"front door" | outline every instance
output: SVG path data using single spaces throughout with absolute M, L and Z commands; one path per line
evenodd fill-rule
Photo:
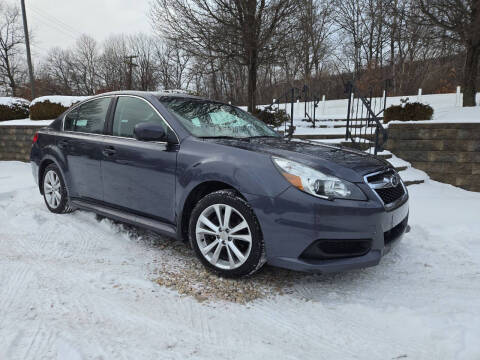
M 178 146 L 165 143 L 139 141 L 134 138 L 134 128 L 136 124 L 148 122 L 162 124 L 167 132 L 172 131 L 149 102 L 141 98 L 129 96 L 120 96 L 118 99 L 113 120 L 111 135 L 105 138 L 104 147 L 104 154 L 102 165 L 104 201 L 112 206 L 134 212 L 139 215 L 153 218 L 168 223 L 175 223 L 175 191 L 176 165 Z
M 62 134 L 57 140 L 57 145 L 64 154 L 66 161 L 66 175 L 69 188 L 70 196 L 86 200 L 103 201 L 103 187 L 101 175 L 101 161 L 103 156 L 104 126 L 111 100 L 110 96 L 93 100 L 83 104 L 76 108 L 66 115 L 64 122 L 64 130 Z

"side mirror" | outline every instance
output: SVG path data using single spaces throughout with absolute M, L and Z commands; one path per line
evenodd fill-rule
M 137 140 L 144 141 L 168 141 L 166 133 L 162 125 L 158 124 L 150 123 L 140 123 L 135 126 L 134 131 L 134 135 Z

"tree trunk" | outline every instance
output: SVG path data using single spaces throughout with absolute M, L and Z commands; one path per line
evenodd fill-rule
M 9 56 L 5 56 L 5 60 L 6 74 L 7 77 L 9 82 L 9 86 L 11 87 L 12 92 L 12 96 L 15 97 L 16 95 L 16 83 L 15 78 L 10 66 L 10 61 L 8 57 Z
M 17 94 L 17 89 L 15 80 L 13 76 L 9 74 L 8 76 L 10 84 L 10 86 L 12 90 L 12 95 L 14 98 Z
M 256 102 L 257 80 L 257 73 L 258 67 L 257 63 L 258 59 L 257 50 L 253 48 L 250 53 L 248 64 L 248 111 L 252 113 L 256 107 Z
M 471 106 L 475 106 L 476 87 L 476 83 L 478 71 L 480 52 L 480 46 L 474 47 L 468 44 L 467 49 L 464 71 L 463 78 L 463 85 L 464 89 L 463 94 L 463 107 Z

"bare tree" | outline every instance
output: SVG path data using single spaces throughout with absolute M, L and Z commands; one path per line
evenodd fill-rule
M 142 33 L 129 36 L 129 43 L 130 53 L 138 57 L 135 60 L 137 66 L 136 69 L 136 77 L 135 75 L 136 85 L 134 87 L 144 91 L 156 90 L 158 86 L 158 67 L 155 61 L 155 53 L 156 49 L 155 45 L 156 41 L 152 37 Z
M 339 43 L 343 45 L 344 55 L 345 57 L 353 59 L 353 69 L 354 77 L 358 76 L 360 72 L 362 64 L 361 51 L 364 39 L 364 29 L 362 21 L 363 6 L 363 2 L 359 0 L 339 0 L 336 4 L 335 14 L 336 12 L 335 21 L 340 30 L 340 34 L 344 35 L 343 40 Z M 344 71 L 349 71 L 349 68 L 344 68 Z
M 21 25 L 19 8 L 15 6 L 0 4 L 0 85 L 7 86 L 11 89 L 12 96 L 16 96 L 18 84 L 18 78 L 24 70 L 23 64 L 24 60 L 22 56 L 20 45 L 24 43 L 24 34 Z
M 179 46 L 190 54 L 205 59 L 211 59 L 210 66 L 214 71 L 216 59 L 233 60 L 246 67 L 248 72 L 248 107 L 251 112 L 255 108 L 257 91 L 257 74 L 259 66 L 268 58 L 272 57 L 277 47 L 270 45 L 275 37 L 275 45 L 280 43 L 283 35 L 294 25 L 289 21 L 296 7 L 296 0 L 191 0 L 154 0 L 152 4 L 151 17 L 158 31 L 171 40 L 175 41 Z
M 126 62 L 126 58 L 130 53 L 129 45 L 127 39 L 124 35 L 115 35 L 106 39 L 103 44 L 103 51 L 99 58 L 98 75 L 101 80 L 103 91 L 114 91 L 123 89 L 127 83 L 128 73 Z
M 71 96 L 73 84 L 72 78 L 74 70 L 73 65 L 73 56 L 72 51 L 56 47 L 50 50 L 43 65 L 40 70 L 40 78 L 49 83 L 49 90 Z
M 394 0 L 389 9 L 388 15 L 386 19 L 386 25 L 388 36 L 388 41 L 389 65 L 393 82 L 393 93 L 398 93 L 403 94 L 424 86 L 424 82 L 431 74 L 434 63 L 433 59 L 454 55 L 457 50 L 455 47 L 450 46 L 448 52 L 443 51 L 437 39 L 437 34 L 431 27 L 413 20 L 418 16 L 418 8 L 413 0 Z
M 191 79 L 189 72 L 189 67 L 191 63 L 191 56 L 174 43 L 160 39 L 156 39 L 155 44 L 155 62 L 157 63 L 159 82 L 163 89 L 188 89 L 190 85 Z
M 189 89 L 198 94 L 241 105 L 246 104 L 253 110 L 256 102 L 266 103 L 285 94 L 286 88 L 301 87 L 305 82 L 314 93 L 320 91 L 328 97 L 343 97 L 343 82 L 354 77 L 360 90 L 382 90 L 385 78 L 393 78 L 393 92 L 398 95 L 411 94 L 421 87 L 428 92 L 449 92 L 458 83 L 464 59 L 470 64 L 475 57 L 472 52 L 464 56 L 466 44 L 475 43 L 479 33 L 468 16 L 463 20 L 470 30 L 454 30 L 437 24 L 423 12 L 417 0 L 152 0 L 152 17 L 157 34 L 115 35 L 100 44 L 83 35 L 72 49 L 52 49 L 40 64 L 37 78 L 41 93 L 87 94 L 124 89 L 130 82 L 128 57 L 135 56 L 131 88 L 144 90 L 167 89 Z M 11 65 L 14 58 L 13 84 L 18 95 L 24 88 L 25 74 L 21 46 L 19 51 L 8 58 Z M 438 6 L 450 3 L 473 4 L 473 0 L 422 0 L 428 11 L 440 11 Z M 435 14 L 435 21 L 453 21 L 463 9 L 460 5 L 454 12 Z M 0 80 L 5 88 L 11 89 L 11 82 L 4 69 L 0 67 Z M 464 81 L 474 81 L 476 74 L 471 71 Z M 9 22 L 16 16 L 8 16 Z M 466 87 L 466 99 L 470 90 Z M 6 23 L 3 16 L 0 24 Z
M 465 60 L 463 78 L 463 106 L 475 106 L 476 85 L 478 72 L 480 53 L 480 0 L 418 0 L 418 5 L 423 15 L 420 20 L 425 24 L 444 30 L 443 36 L 447 37 L 463 46 L 465 53 Z
M 297 56 L 302 57 L 303 69 L 303 74 L 307 82 L 312 75 L 312 72 L 319 73 L 322 60 L 327 56 L 330 45 L 331 36 L 334 32 L 332 15 L 334 8 L 332 0 L 302 0 L 299 5 L 298 17 L 297 21 L 298 25 L 298 36 L 292 44 L 297 52 Z
M 93 95 L 100 88 L 98 73 L 99 55 L 97 42 L 91 37 L 83 34 L 77 41 L 73 53 L 73 66 L 74 68 L 73 77 L 78 93 L 84 95 Z

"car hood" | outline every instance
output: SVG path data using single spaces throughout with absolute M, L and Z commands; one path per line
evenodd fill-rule
M 364 175 L 385 169 L 392 166 L 384 160 L 363 152 L 344 147 L 298 139 L 270 138 L 254 138 L 252 139 L 208 139 L 207 141 L 222 145 L 284 158 L 298 162 L 328 174 L 353 182 L 362 182 Z

